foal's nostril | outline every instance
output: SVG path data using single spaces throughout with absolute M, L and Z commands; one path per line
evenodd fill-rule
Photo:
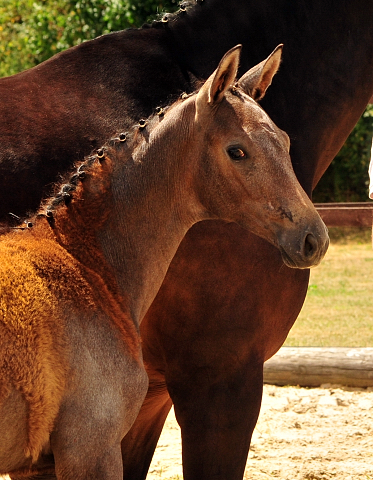
M 316 252 L 318 247 L 318 243 L 314 235 L 312 234 L 307 234 L 304 245 L 304 253 L 306 258 L 310 258 L 313 257 Z

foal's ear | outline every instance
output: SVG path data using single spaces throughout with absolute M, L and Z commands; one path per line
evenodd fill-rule
M 270 85 L 274 76 L 278 70 L 280 65 L 282 54 L 283 45 L 279 44 L 276 48 L 265 60 L 252 68 L 241 77 L 238 82 L 238 86 L 242 89 L 255 100 L 258 101 L 264 97 L 267 89 Z
M 197 115 L 202 112 L 206 105 L 213 106 L 221 102 L 227 90 L 232 86 L 235 81 L 239 64 L 241 50 L 243 46 L 237 45 L 226 53 L 220 62 L 217 69 L 215 71 L 206 81 L 197 94 L 196 105 Z

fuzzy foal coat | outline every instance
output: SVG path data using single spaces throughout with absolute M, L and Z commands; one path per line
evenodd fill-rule
M 42 449 L 48 442 L 71 373 L 67 356 L 69 336 L 66 331 L 69 326 L 69 320 L 75 316 L 86 317 L 87 324 L 112 319 L 117 335 L 130 349 L 132 356 L 141 362 L 137 332 L 133 324 L 125 314 L 119 300 L 110 291 L 101 278 L 109 276 L 107 271 L 98 274 L 88 269 L 56 241 L 53 231 L 46 221 L 39 221 L 38 226 L 21 234 L 17 232 L 8 234 L 0 243 L 0 289 L 1 293 L 0 310 L 1 315 L 0 332 L 2 347 L 0 358 L 0 374 L 2 379 L 11 378 L 12 384 L 2 384 L 1 396 L 14 404 L 14 408 L 22 409 L 27 430 L 17 432 L 11 449 L 4 456 L 14 463 L 16 455 L 23 460 L 25 451 L 32 461 L 36 461 Z M 0 419 L 1 432 L 8 432 L 6 417 Z M 94 254 L 98 265 L 97 251 L 92 252 L 88 242 L 85 255 Z

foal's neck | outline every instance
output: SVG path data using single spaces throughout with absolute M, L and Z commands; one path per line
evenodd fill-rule
M 147 138 L 132 153 L 129 149 L 126 154 L 127 158 L 125 162 L 121 158 L 129 146 L 119 146 L 124 151 L 111 154 L 110 151 L 98 169 L 112 169 L 109 186 L 98 179 L 91 187 L 85 183 L 90 179 L 84 179 L 83 188 L 94 190 L 97 182 L 103 190 L 108 189 L 107 193 L 101 193 L 91 201 L 87 192 L 83 202 L 75 201 L 66 209 L 67 214 L 61 223 L 56 219 L 60 239 L 64 239 L 65 246 L 80 262 L 103 277 L 115 278 L 119 294 L 128 299 L 128 310 L 135 322 L 139 323 L 153 300 L 162 283 L 169 265 L 182 239 L 189 228 L 203 217 L 192 189 L 194 156 L 189 153 L 193 148 L 193 142 L 199 139 L 191 139 L 184 128 L 182 134 L 178 125 L 183 122 L 167 122 L 172 128 L 168 128 L 167 135 L 157 133 L 157 128 L 149 134 L 145 131 L 140 134 Z

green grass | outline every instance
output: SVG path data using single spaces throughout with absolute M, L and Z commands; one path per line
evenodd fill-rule
M 306 300 L 303 308 L 285 343 L 286 346 L 318 346 L 373 347 L 373 253 L 370 229 L 330 229 L 331 245 L 321 265 L 311 270 L 311 277 Z

